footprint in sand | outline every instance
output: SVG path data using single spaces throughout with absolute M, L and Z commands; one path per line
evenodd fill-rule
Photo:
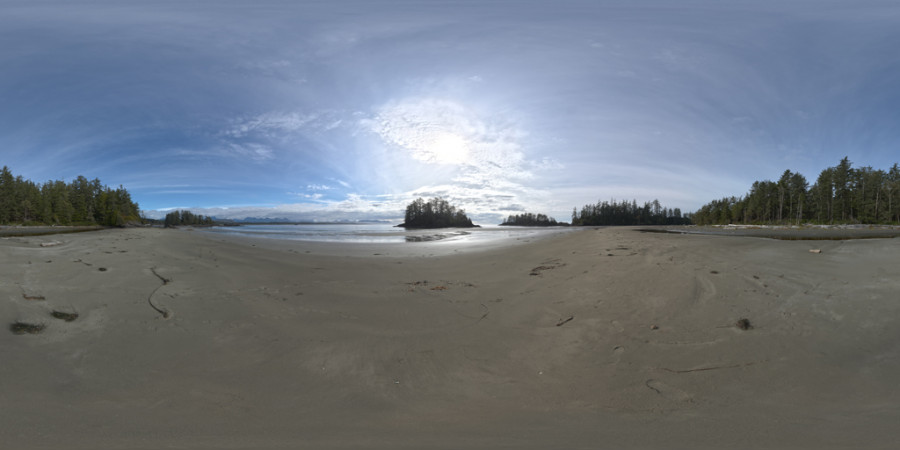
M 620 362 L 621 358 L 625 351 L 625 348 L 622 346 L 617 346 L 615 347 L 614 347 L 612 352 L 613 356 L 613 364 L 617 364 Z
M 610 320 L 610 324 L 613 328 L 613 329 L 619 333 L 621 333 L 625 331 L 624 327 L 621 324 L 621 323 L 616 320 L 612 320 L 611 322 Z

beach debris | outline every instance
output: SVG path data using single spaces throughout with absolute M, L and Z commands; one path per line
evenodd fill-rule
M 43 301 L 47 299 L 43 296 L 39 296 L 41 295 L 34 296 L 25 294 L 23 294 L 23 298 L 26 300 L 33 301 Z
M 760 361 L 754 361 L 743 363 L 729 365 L 719 366 L 703 367 L 699 368 L 682 370 L 678 370 L 662 367 L 660 369 L 671 373 L 680 374 L 707 371 L 725 369 L 729 369 L 745 367 L 768 362 L 768 360 L 762 360 Z
M 26 334 L 39 334 L 44 330 L 45 326 L 44 324 L 35 324 L 17 321 L 10 325 L 10 331 L 15 334 L 19 335 Z
M 59 245 L 63 244 L 59 241 L 52 241 L 48 242 L 44 242 L 39 245 L 42 247 L 50 247 Z
M 810 249 L 809 252 L 811 253 L 815 253 L 817 254 L 822 252 L 821 249 Z
M 490 311 L 488 307 L 482 303 L 481 304 L 481 305 L 485 310 L 486 311 L 479 319 L 476 323 L 478 323 L 480 322 L 487 317 L 490 313 Z
M 531 276 L 536 276 L 540 275 L 542 271 L 550 270 L 565 266 L 566 264 L 561 262 L 558 258 L 542 262 L 540 266 L 533 268 L 530 273 Z
M 573 320 L 574 318 L 574 316 L 570 316 L 570 317 L 564 319 L 560 319 L 557 323 L 556 326 L 558 327 L 563 325 Z
M 60 311 L 55 310 L 50 313 L 55 318 L 63 320 L 67 322 L 71 322 L 75 320 L 79 317 L 79 313 L 68 313 Z
M 100 270 L 98 271 L 104 272 L 108 270 L 108 269 L 104 267 L 101 267 L 97 269 Z
M 710 274 L 718 274 L 720 273 L 716 270 L 710 270 Z
M 745 318 L 740 318 L 735 324 L 736 327 L 742 330 L 748 330 L 753 328 L 749 320 Z
M 169 318 L 170 314 L 168 310 L 161 309 L 152 303 L 152 298 L 155 293 L 162 287 L 168 284 L 171 280 L 160 275 L 156 272 L 155 268 L 150 268 L 151 272 L 158 278 L 162 281 L 162 285 L 158 286 L 152 291 L 148 297 L 147 301 L 150 306 L 156 311 L 165 319 Z
M 417 288 L 422 287 L 434 291 L 442 291 L 451 289 L 451 287 L 468 287 L 472 288 L 476 287 L 474 284 L 462 281 L 443 280 L 432 283 L 426 280 L 410 282 L 403 283 L 409 287 L 408 292 L 415 292 Z
M 151 268 L 151 272 L 163 282 L 163 285 L 165 285 L 172 281 L 171 280 L 160 275 L 156 272 L 155 268 Z
M 659 326 L 654 324 L 652 325 L 650 325 L 650 329 L 653 330 L 658 330 L 659 328 Z

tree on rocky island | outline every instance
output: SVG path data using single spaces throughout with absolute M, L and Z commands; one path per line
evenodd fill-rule
M 437 197 L 427 201 L 419 198 L 409 204 L 406 209 L 404 223 L 397 226 L 407 228 L 444 228 L 455 227 L 460 228 L 477 227 L 466 215 L 464 209 L 458 209 L 442 198 Z
M 178 210 L 168 213 L 165 218 L 164 225 L 167 228 L 171 227 L 187 225 L 210 226 L 214 224 L 213 218 L 207 216 L 194 214 L 187 210 Z
M 543 214 L 523 213 L 521 214 L 511 215 L 500 224 L 502 226 L 552 226 L 569 225 L 565 223 L 559 223 L 553 218 Z

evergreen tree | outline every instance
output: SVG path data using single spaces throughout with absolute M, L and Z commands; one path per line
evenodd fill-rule
M 177 210 L 169 213 L 165 216 L 164 225 L 166 227 L 172 227 L 188 225 L 197 226 L 209 226 L 214 224 L 214 220 L 210 217 L 202 215 L 197 215 L 187 210 Z
M 500 224 L 502 226 L 555 226 L 562 225 L 553 218 L 543 214 L 523 213 L 524 214 L 511 215 Z
M 109 188 L 104 189 L 99 180 L 88 181 L 85 177 L 79 176 L 68 184 L 63 181 L 49 181 L 41 185 L 14 175 L 5 165 L 0 171 L 0 224 L 89 225 L 102 225 L 123 226 L 130 222 L 136 222 L 140 220 L 138 205 L 131 200 L 130 195 L 122 186 L 112 192 Z
M 837 165 L 823 169 L 811 187 L 803 175 L 786 170 L 777 183 L 768 180 L 754 182 L 744 198 L 714 200 L 694 213 L 693 218 L 697 224 L 720 224 L 733 223 L 756 224 L 798 224 L 808 221 L 819 223 L 883 223 L 900 222 L 900 212 L 898 206 L 900 194 L 900 167 L 896 162 L 888 172 L 867 167 L 854 168 L 848 158 L 844 156 Z M 725 206 L 731 208 L 730 214 L 724 211 Z
M 619 202 L 613 199 L 609 201 L 599 201 L 595 204 L 582 207 L 581 211 L 573 210 L 572 225 L 598 226 L 603 225 L 681 225 L 691 223 L 691 219 L 682 214 L 679 208 L 672 209 L 665 207 L 657 200 L 644 203 L 643 207 L 638 207 L 636 200 Z
M 460 209 L 458 210 L 443 198 L 437 197 L 426 202 L 421 197 L 407 205 L 404 223 L 398 226 L 409 228 L 435 228 L 458 227 L 475 227 L 471 220 L 467 217 L 464 210 Z

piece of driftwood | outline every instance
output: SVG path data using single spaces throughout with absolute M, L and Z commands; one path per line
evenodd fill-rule
M 575 316 L 571 316 L 565 319 L 560 319 L 556 325 L 558 327 L 563 325 L 573 320 Z
M 51 312 L 52 317 L 69 322 L 71 322 L 75 320 L 79 317 L 79 313 L 69 313 L 55 310 Z
M 171 279 L 166 278 L 162 276 L 156 272 L 155 268 L 151 268 L 151 273 L 161 280 L 162 284 L 154 289 L 150 294 L 147 299 L 148 304 L 165 319 L 169 318 L 170 314 L 169 310 L 162 309 L 158 307 L 152 302 L 152 298 L 156 291 L 162 287 L 170 283 Z

